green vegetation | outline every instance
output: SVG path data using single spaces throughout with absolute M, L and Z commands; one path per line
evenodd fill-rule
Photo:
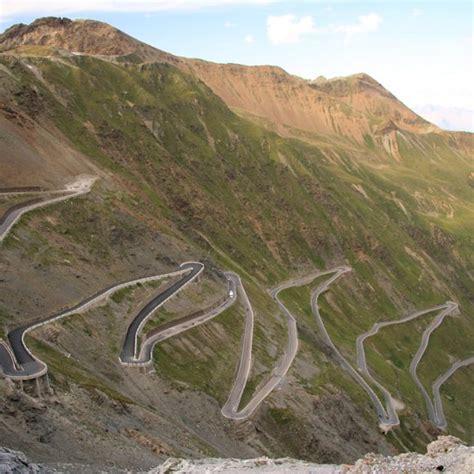
M 99 390 L 105 394 L 110 398 L 121 402 L 130 404 L 135 403 L 112 388 L 104 381 L 99 379 L 87 372 L 76 362 L 63 356 L 57 352 L 50 346 L 41 341 L 30 336 L 26 336 L 26 343 L 43 361 L 47 363 L 53 377 L 57 380 L 60 375 L 61 381 L 67 387 L 71 382 L 87 389 L 95 389 Z
M 165 63 L 138 64 L 133 60 L 114 63 L 83 55 L 59 61 L 34 55 L 28 60 L 40 69 L 48 88 L 17 60 L 4 56 L 0 60 L 19 79 L 11 85 L 16 105 L 28 111 L 34 94 L 46 119 L 50 120 L 77 149 L 114 177 L 114 186 L 98 183 L 90 196 L 36 212 L 22 221 L 19 230 L 29 232 L 28 249 L 9 236 L 3 248 L 7 251 L 25 250 L 24 257 L 39 260 L 57 269 L 61 255 L 50 250 L 55 247 L 44 235 L 59 236 L 75 249 L 63 257 L 81 259 L 90 271 L 114 265 L 118 255 L 131 259 L 130 249 L 148 245 L 157 232 L 186 248 L 186 255 L 200 256 L 241 274 L 256 312 L 255 361 L 269 371 L 286 345 L 286 327 L 265 288 L 303 271 L 346 263 L 353 267 L 353 274 L 344 275 L 321 300 L 321 312 L 331 336 L 340 349 L 354 362 L 356 337 L 379 320 L 397 319 L 415 309 L 429 307 L 452 298 L 460 303 L 461 318 L 449 318 L 437 331 L 418 372 L 427 384 L 450 365 L 450 357 L 462 358 L 474 339 L 472 284 L 474 217 L 472 202 L 474 189 L 466 182 L 471 171 L 466 152 L 446 135 L 430 134 L 419 136 L 404 132 L 398 136 L 399 161 L 384 151 L 379 137 L 366 135 L 363 145 L 341 138 L 317 137 L 317 145 L 278 136 L 232 113 L 202 82 Z M 214 396 L 220 403 L 225 399 L 233 379 L 244 317 L 237 305 L 212 322 L 158 346 L 154 354 L 158 374 Z M 422 420 L 426 418 L 422 400 L 406 374 L 407 363 L 426 321 L 382 331 L 370 343 L 369 363 L 378 377 L 401 397 Z M 372 409 L 365 394 L 343 373 L 321 344 L 314 344 L 318 332 L 309 313 L 309 288 L 300 288 L 281 295 L 300 316 L 301 351 L 321 370 L 315 377 L 300 382 L 313 395 L 333 384 L 347 392 L 366 414 Z M 470 418 L 455 416 L 469 396 L 461 376 L 450 381 L 449 415 L 456 424 L 456 432 L 472 438 Z M 409 424 L 402 413 L 403 422 L 397 446 L 420 447 L 421 431 Z M 52 212 L 60 215 L 54 227 L 40 218 Z M 253 377 L 246 392 L 247 398 L 260 379 Z M 64 370 L 51 353 L 52 370 Z M 128 293 L 118 293 L 113 301 L 121 303 Z
M 133 287 L 126 287 L 119 290 L 112 294 L 111 298 L 114 303 L 121 304 L 125 300 L 129 298 L 134 289 Z
M 0 305 L 0 338 L 1 338 L 5 339 L 6 335 L 5 327 L 8 322 L 12 320 L 11 316 L 6 308 L 2 305 Z
M 446 417 L 450 424 L 449 431 L 454 435 L 463 439 L 471 446 L 474 442 L 474 436 L 469 430 L 465 428 L 466 424 L 466 420 L 472 420 L 474 416 L 474 409 L 472 405 L 472 394 L 458 389 L 460 387 L 472 387 L 474 383 L 474 371 L 472 366 L 462 368 L 455 372 L 451 378 L 442 386 L 440 392 L 443 402 L 444 412 Z
M 203 326 L 199 326 L 189 331 L 185 335 L 181 335 L 157 345 L 154 352 L 155 369 L 159 376 L 163 376 L 172 381 L 184 383 L 190 388 L 203 391 L 215 397 L 220 404 L 224 404 L 233 381 L 234 369 L 237 364 L 240 351 L 239 344 L 239 337 L 243 324 L 243 315 L 238 305 L 234 305 L 216 318 Z M 188 343 L 184 345 L 180 342 L 185 338 Z
M 270 408 L 269 413 L 270 415 L 277 424 L 283 425 L 287 425 L 293 418 L 290 411 L 288 409 L 284 409 Z

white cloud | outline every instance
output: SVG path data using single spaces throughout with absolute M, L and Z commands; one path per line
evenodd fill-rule
M 226 21 L 224 24 L 224 27 L 227 28 L 233 28 L 237 25 L 236 24 L 230 21 Z
M 172 10 L 194 10 L 209 7 L 216 7 L 232 5 L 264 5 L 277 2 L 279 0 L 66 0 L 0 0 L 0 17 L 5 18 L 23 14 L 62 15 L 80 12 L 149 12 Z
M 413 8 L 411 11 L 411 16 L 414 17 L 418 17 L 422 15 L 423 15 L 424 11 L 422 9 L 418 8 Z
M 244 42 L 248 44 L 251 44 L 255 42 L 255 37 L 253 35 L 249 34 L 247 34 L 244 38 Z
M 346 24 L 330 24 L 326 26 L 316 26 L 313 17 L 307 16 L 298 18 L 294 15 L 289 14 L 280 16 L 269 16 L 267 19 L 267 33 L 268 37 L 273 44 L 294 43 L 298 43 L 304 35 L 315 34 L 344 34 L 347 38 L 357 34 L 373 32 L 377 30 L 382 22 L 382 17 L 376 13 L 369 13 L 366 15 L 362 15 L 357 18 L 357 22 Z
M 327 27 L 318 28 L 318 32 L 325 33 L 342 33 L 349 36 L 356 34 L 373 32 L 377 30 L 382 22 L 382 18 L 379 14 L 375 13 L 371 13 L 359 16 L 356 23 L 348 24 L 332 24 Z
M 305 16 L 298 19 L 295 15 L 287 14 L 288 15 L 276 16 L 269 16 L 267 19 L 267 34 L 271 42 L 276 45 L 286 43 L 298 43 L 303 35 L 315 32 L 314 31 L 314 22 L 311 16 Z

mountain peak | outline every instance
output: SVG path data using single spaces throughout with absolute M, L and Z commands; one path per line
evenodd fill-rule
M 138 54 L 144 61 L 169 59 L 169 55 L 151 46 L 147 45 L 106 23 L 93 20 L 72 20 L 68 18 L 46 17 L 35 20 L 29 25 L 17 24 L 6 30 L 0 37 L 0 52 L 14 50 L 23 46 L 45 46 L 92 55 L 115 56 L 122 56 L 134 53 Z
M 218 64 L 196 59 L 181 58 L 152 47 L 103 22 L 91 20 L 73 20 L 66 18 L 45 17 L 35 20 L 30 25 L 16 24 L 0 35 L 0 52 L 22 53 L 27 46 L 39 46 L 95 56 L 111 57 L 132 55 L 142 62 L 166 62 L 177 66 L 181 69 L 198 77 L 234 110 L 270 121 L 281 134 L 288 134 L 293 129 L 326 134 L 343 134 L 362 142 L 366 134 L 395 127 L 416 133 L 425 133 L 435 128 L 409 109 L 372 77 L 365 73 L 327 79 L 321 76 L 311 82 L 293 75 L 276 66 L 247 66 L 235 64 Z M 391 127 L 384 127 L 388 123 L 393 123 Z
M 321 76 L 315 80 L 309 82 L 312 87 L 335 97 L 345 97 L 356 93 L 367 92 L 371 93 L 375 92 L 377 95 L 381 95 L 391 99 L 397 99 L 393 95 L 371 76 L 365 73 L 359 73 L 348 76 L 336 77 L 327 79 Z

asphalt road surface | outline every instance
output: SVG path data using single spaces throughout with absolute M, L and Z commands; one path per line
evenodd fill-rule
M 341 266 L 326 272 L 335 274 L 313 291 L 311 299 L 311 305 L 313 314 L 324 338 L 326 342 L 336 355 L 342 366 L 368 394 L 373 404 L 379 419 L 380 427 L 385 431 L 399 424 L 398 417 L 395 412 L 387 411 L 375 392 L 357 370 L 354 369 L 334 344 L 328 333 L 320 314 L 317 302 L 320 295 L 338 278 L 343 274 L 351 271 L 351 267 Z
M 381 328 L 393 325 L 402 324 L 434 311 L 437 311 L 446 308 L 446 305 L 438 305 L 438 306 L 415 312 L 401 319 L 397 320 L 386 321 L 375 323 L 370 330 L 358 336 L 356 341 L 357 355 L 357 364 L 359 368 L 373 384 L 377 386 L 384 396 L 385 402 L 386 410 L 390 417 L 382 422 L 392 425 L 396 425 L 400 423 L 396 409 L 396 405 L 392 396 L 386 388 L 372 376 L 367 366 L 364 345 L 366 339 L 378 333 Z
M 234 304 L 237 298 L 236 285 L 236 281 L 233 274 L 226 274 L 228 282 L 228 286 L 227 295 L 223 302 L 216 307 L 208 311 L 201 313 L 188 315 L 169 322 L 162 325 L 149 333 L 141 346 L 138 357 L 132 357 L 124 358 L 122 353 L 120 360 L 122 364 L 130 366 L 145 366 L 152 363 L 152 356 L 154 348 L 158 343 L 189 330 L 214 318 Z M 145 317 L 148 319 L 152 312 Z M 156 311 L 156 307 L 151 311 Z M 160 296 L 160 293 L 154 300 Z
M 26 345 L 24 339 L 26 334 L 31 331 L 44 325 L 54 322 L 71 315 L 83 313 L 105 300 L 114 293 L 119 290 L 136 284 L 159 280 L 165 278 L 182 275 L 184 273 L 189 272 L 187 268 L 181 268 L 174 272 L 165 274 L 153 275 L 131 280 L 113 285 L 103 289 L 86 298 L 76 305 L 45 318 L 39 318 L 17 328 L 8 333 L 7 337 L 10 343 L 10 347 L 4 342 L 0 342 L 0 371 L 5 376 L 14 379 L 19 379 L 24 380 L 37 378 L 47 372 L 47 365 L 33 355 Z
M 254 321 L 254 312 L 239 276 L 233 273 L 238 283 L 238 292 L 241 297 L 245 311 L 245 321 L 244 332 L 241 345 L 241 354 L 236 377 L 228 398 L 221 411 L 224 417 L 235 420 L 242 420 L 248 418 L 284 379 L 295 358 L 298 348 L 298 337 L 296 320 L 279 298 L 278 294 L 283 290 L 292 287 L 306 285 L 316 278 L 328 272 L 316 272 L 309 275 L 283 283 L 270 290 L 271 297 L 276 301 L 286 318 L 288 331 L 288 340 L 286 349 L 280 361 L 263 384 L 257 390 L 245 407 L 239 410 L 239 406 L 248 380 L 251 368 Z
M 235 280 L 237 285 L 237 291 L 245 311 L 245 318 L 244 331 L 241 346 L 241 353 L 236 377 L 232 388 L 228 398 L 221 411 L 222 415 L 228 418 L 235 419 L 236 413 L 238 413 L 238 409 L 250 372 L 252 360 L 252 350 L 254 326 L 255 315 L 251 304 L 242 283 L 239 274 L 231 273 Z
M 24 380 L 38 377 L 47 372 L 47 365 L 33 355 L 24 342 L 25 335 L 36 328 L 73 314 L 84 312 L 119 289 L 136 284 L 174 276 L 182 276 L 179 280 L 151 300 L 141 309 L 128 328 L 119 360 L 125 365 L 145 365 L 151 363 L 153 350 L 156 344 L 212 319 L 232 305 L 240 295 L 245 311 L 245 323 L 241 346 L 241 354 L 236 377 L 228 399 L 222 409 L 223 416 L 236 420 L 247 419 L 271 392 L 283 381 L 298 351 L 298 340 L 296 320 L 278 297 L 279 292 L 290 287 L 308 284 L 317 277 L 333 273 L 329 279 L 313 291 L 311 298 L 312 311 L 324 338 L 340 360 L 342 367 L 346 369 L 368 394 L 374 405 L 382 428 L 386 430 L 400 424 L 393 397 L 370 373 L 367 367 L 363 342 L 384 327 L 409 321 L 430 312 L 442 310 L 423 333 L 420 345 L 410 364 L 410 374 L 424 397 L 430 419 L 439 429 L 445 429 L 447 425 L 440 396 L 440 387 L 458 369 L 474 363 L 474 356 L 455 363 L 432 384 L 434 404 L 417 375 L 417 367 L 427 348 L 431 334 L 443 322 L 444 318 L 459 307 L 452 301 L 426 310 L 419 311 L 399 320 L 376 323 L 371 329 L 357 338 L 357 362 L 360 370 L 384 394 L 385 408 L 376 394 L 363 377 L 348 362 L 332 342 L 319 312 L 318 298 L 338 277 L 352 269 L 345 266 L 291 280 L 274 288 L 270 293 L 287 319 L 288 335 L 287 346 L 281 360 L 245 407 L 239 411 L 239 406 L 251 371 L 253 336 L 255 315 L 239 276 L 230 272 L 226 273 L 229 285 L 227 298 L 215 308 L 206 312 L 179 318 L 151 332 L 138 351 L 138 336 L 146 323 L 156 310 L 198 276 L 205 266 L 197 262 L 188 262 L 181 265 L 178 271 L 167 274 L 154 275 L 117 284 L 101 290 L 72 307 L 48 317 L 36 320 L 15 329 L 7 334 L 10 345 L 0 340 L 0 372 L 7 377 Z M 17 221 L 27 212 L 88 193 L 96 178 L 81 176 L 61 190 L 51 191 L 29 189 L 1 192 L 5 195 L 34 194 L 39 195 L 60 195 L 52 198 L 37 197 L 10 207 L 0 219 L 0 243 L 4 240 Z
M 64 195 L 47 199 L 41 198 L 29 200 L 11 207 L 5 213 L 0 220 L 0 243 L 3 241 L 17 221 L 21 218 L 21 216 L 30 211 L 56 203 L 80 196 L 89 192 L 96 178 L 94 177 L 79 177 L 73 182 L 66 186 L 64 190 L 49 192 L 47 193 L 50 194 L 64 193 Z
M 457 310 L 458 306 L 455 302 L 446 302 L 446 305 L 442 305 L 437 309 L 443 309 L 443 311 L 437 315 L 423 333 L 420 345 L 410 364 L 409 370 L 410 374 L 418 388 L 419 388 L 425 400 L 430 421 L 436 426 L 441 428 L 440 421 L 442 426 L 442 420 L 439 420 L 431 399 L 424 386 L 417 375 L 417 367 L 427 348 L 431 334 L 443 321 L 446 316 Z
M 38 198 L 30 199 L 22 203 L 17 204 L 9 208 L 0 219 L 0 245 L 17 221 L 27 212 L 88 193 L 96 178 L 90 177 L 80 176 L 73 182 L 67 185 L 63 190 L 51 191 L 36 190 L 32 187 L 3 192 L 2 195 L 35 194 L 62 194 L 61 196 L 47 199 L 43 198 Z M 15 330 L 7 336 L 12 337 L 15 346 L 11 348 L 4 342 L 0 340 L 0 370 L 4 375 L 12 377 L 22 377 L 33 378 L 46 372 L 47 368 L 45 364 L 31 356 L 23 342 L 23 332 Z
M 153 314 L 156 310 L 194 279 L 203 271 L 204 265 L 197 262 L 189 262 L 181 265 L 180 268 L 186 272 L 179 280 L 156 296 L 145 305 L 139 312 L 128 327 L 119 359 L 124 364 L 135 363 L 139 361 L 138 336 L 147 321 Z
M 466 367 L 470 365 L 474 364 L 474 355 L 468 358 L 460 361 L 455 362 L 446 372 L 436 379 L 432 386 L 433 397 L 434 401 L 435 422 L 436 426 L 440 429 L 445 430 L 447 426 L 447 422 L 444 413 L 442 401 L 440 395 L 440 388 L 459 368 Z

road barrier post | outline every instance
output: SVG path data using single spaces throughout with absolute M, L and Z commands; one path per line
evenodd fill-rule
M 36 393 L 39 399 L 40 398 L 42 397 L 41 387 L 40 384 L 40 380 L 37 376 L 37 378 L 35 378 L 35 383 Z
M 48 372 L 47 371 L 43 378 L 46 389 L 51 396 L 53 393 L 50 383 L 49 378 Z

